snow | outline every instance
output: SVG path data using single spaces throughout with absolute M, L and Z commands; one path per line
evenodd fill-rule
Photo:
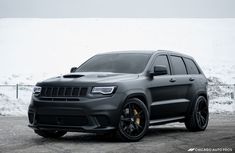
M 16 99 L 12 97 L 9 97 L 4 94 L 0 94 L 0 103 L 1 101 L 0 110 L 0 115 L 7 116 L 5 115 L 22 116 L 26 116 L 27 114 L 27 110 L 29 103 L 30 96 L 29 95 L 25 96 L 25 98 Z
M 27 115 L 27 109 L 31 98 L 33 86 L 23 86 L 19 85 L 18 90 L 19 88 L 18 97 L 19 97 L 17 100 L 16 95 L 16 86 L 0 86 L 0 115 L 4 115 L 23 116 Z
M 230 62 L 226 61 L 215 61 L 213 62 L 208 62 L 204 64 L 205 63 L 200 64 L 200 65 L 203 70 L 205 74 L 208 78 L 211 77 L 215 77 L 219 79 L 220 79 L 220 81 L 226 84 L 235 84 L 235 61 Z
M 211 113 L 234 113 L 235 109 L 235 101 L 232 99 L 228 97 L 220 97 L 210 100 L 209 109 Z
M 209 109 L 211 113 L 235 113 L 235 98 L 234 100 L 235 94 L 235 84 L 226 84 L 228 83 L 221 81 L 225 78 L 221 79 L 217 77 L 211 76 L 209 77 L 208 78 L 208 84 L 209 82 L 208 88 L 209 100 Z M 227 73 L 223 75 L 225 76 L 229 76 L 231 74 Z M 226 68 L 224 68 L 225 73 L 226 72 Z M 215 76 L 219 74 L 214 73 L 216 74 Z M 228 80 L 225 81 L 229 82 Z M 218 69 L 218 66 L 217 67 Z
M 19 116 L 23 116 L 27 115 L 27 109 L 31 98 L 33 86 L 39 81 L 45 79 L 50 76 L 44 73 L 41 75 L 33 75 L 25 76 L 21 74 L 16 74 L 8 75 L 10 76 L 4 75 L 0 76 L 0 115 L 6 116 L 4 115 Z M 16 84 L 18 84 L 18 100 L 16 97 Z

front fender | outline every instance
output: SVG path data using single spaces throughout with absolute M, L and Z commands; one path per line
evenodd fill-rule
M 151 109 L 150 108 L 152 101 L 151 95 L 150 92 L 142 89 L 133 89 L 125 91 L 124 96 L 124 100 L 123 100 L 121 104 L 120 102 L 120 106 L 121 108 L 127 99 L 135 97 L 138 98 L 144 102 L 146 106 L 149 111 L 149 114 Z

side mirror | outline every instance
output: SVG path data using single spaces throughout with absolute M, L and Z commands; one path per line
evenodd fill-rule
M 76 71 L 77 69 L 77 67 L 73 67 L 70 69 L 70 73 L 72 73 Z
M 154 66 L 154 68 L 153 72 L 150 73 L 152 77 L 153 76 L 164 75 L 168 74 L 167 69 L 166 67 L 161 65 L 156 65 L 158 66 Z

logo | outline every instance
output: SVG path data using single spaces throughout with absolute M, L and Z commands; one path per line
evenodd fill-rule
M 191 152 L 231 152 L 234 150 L 231 148 L 190 148 L 186 151 Z

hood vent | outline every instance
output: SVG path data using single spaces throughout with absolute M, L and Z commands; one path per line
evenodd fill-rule
M 83 75 L 65 75 L 62 77 L 67 78 L 79 78 L 85 76 Z

